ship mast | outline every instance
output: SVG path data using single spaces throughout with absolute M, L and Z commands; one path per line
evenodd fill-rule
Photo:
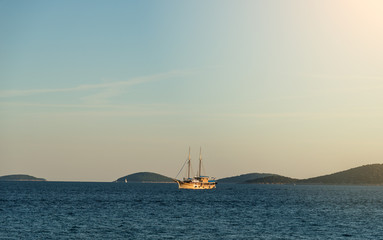
M 201 152 L 201 148 L 200 146 L 200 150 L 199 163 L 199 176 L 201 176 L 201 172 L 202 158 Z
M 187 176 L 189 180 L 190 177 L 190 173 L 191 161 L 190 148 L 189 146 L 189 150 L 188 165 L 188 175 Z

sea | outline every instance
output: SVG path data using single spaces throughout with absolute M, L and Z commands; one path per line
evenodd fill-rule
M 218 184 L 215 190 L 180 190 L 176 184 L 144 183 L 55 182 L 0 182 L 0 239 L 383 239 L 383 186 L 345 186 L 299 185 Z

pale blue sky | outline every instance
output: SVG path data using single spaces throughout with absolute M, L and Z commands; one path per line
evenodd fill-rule
M 207 174 L 222 177 L 251 172 L 270 172 L 300 178 L 319 175 L 365 164 L 382 162 L 383 126 L 383 65 L 383 3 L 379 1 L 119 1 L 0 1 L 0 175 L 24 173 L 55 180 L 111 181 L 121 176 L 139 171 L 153 171 L 173 177 L 186 157 L 190 145 L 196 161 L 199 147 L 203 148 Z

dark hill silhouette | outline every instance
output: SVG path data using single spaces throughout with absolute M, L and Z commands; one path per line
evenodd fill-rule
M 274 175 L 275 174 L 263 173 L 250 173 L 248 174 L 244 174 L 237 176 L 230 177 L 224 178 L 217 180 L 218 183 L 244 183 L 247 181 L 270 176 Z
M 41 178 L 37 178 L 33 176 L 22 174 L 12 174 L 14 175 L 10 175 L 2 176 L 0 177 L 0 181 L 46 181 L 46 179 Z
M 383 185 L 383 164 L 369 164 L 371 165 L 366 165 L 327 175 L 312 178 L 304 179 L 300 180 L 279 175 L 275 174 L 263 173 L 253 173 L 245 174 L 238 176 L 230 177 L 217 180 L 220 183 L 241 183 L 264 184 L 289 184 L 293 183 L 298 184 L 327 184 L 342 185 L 346 184 L 353 185 Z
M 173 179 L 160 174 L 149 172 L 139 172 L 137 173 L 131 174 L 120 178 L 115 181 L 118 182 L 125 182 L 125 178 L 127 181 L 128 182 L 148 182 L 165 183 L 174 182 Z
M 250 180 L 248 180 L 244 183 L 259 184 L 290 184 L 295 183 L 299 180 L 297 179 L 291 178 L 283 176 L 277 175 L 273 175 L 271 176 L 264 177 L 262 178 L 258 178 Z
M 366 165 L 339 172 L 327 175 L 306 179 L 298 181 L 297 183 L 312 184 L 349 184 L 358 185 L 367 184 L 378 185 L 383 184 L 383 164 L 369 164 L 371 165 Z

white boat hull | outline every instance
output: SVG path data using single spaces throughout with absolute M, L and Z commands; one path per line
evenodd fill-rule
M 175 181 L 179 184 L 178 185 L 179 189 L 211 189 L 216 188 L 216 183 L 214 182 L 186 182 L 178 180 Z

